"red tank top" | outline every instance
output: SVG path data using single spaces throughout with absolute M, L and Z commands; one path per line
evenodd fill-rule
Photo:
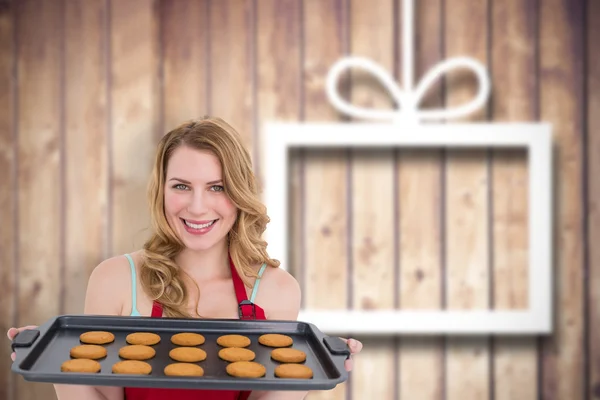
M 141 388 L 124 388 L 125 400 L 166 400 L 171 397 L 180 400 L 247 400 L 251 392 L 247 391 L 215 390 L 173 389 Z M 237 272 L 231 259 L 230 260 L 230 266 L 232 278 L 239 307 L 239 311 L 240 319 L 250 319 L 265 320 L 266 318 L 262 308 L 249 302 L 243 282 Z M 163 313 L 162 305 L 155 301 L 153 305 L 151 317 L 156 318 L 161 318 Z

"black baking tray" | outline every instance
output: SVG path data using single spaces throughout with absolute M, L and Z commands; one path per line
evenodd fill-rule
M 99 386 L 206 389 L 249 390 L 328 390 L 347 380 L 348 375 L 343 362 L 351 355 L 347 344 L 338 337 L 327 336 L 311 323 L 292 321 L 219 319 L 191 319 L 81 315 L 65 315 L 52 318 L 36 329 L 21 332 L 13 339 L 12 346 L 17 355 L 11 369 L 28 381 Z M 175 377 L 163 375 L 164 366 L 177 361 L 169 357 L 169 351 L 177 346 L 170 342 L 171 335 L 180 332 L 195 332 L 205 336 L 205 343 L 199 346 L 208 353 L 206 360 L 196 363 L 204 368 L 204 377 Z M 279 378 L 274 375 L 274 368 L 281 363 L 270 359 L 271 348 L 258 344 L 258 337 L 265 333 L 281 333 L 292 337 L 294 342 L 291 347 L 306 352 L 307 358 L 304 364 L 313 369 L 313 379 L 289 379 Z M 240 378 L 229 376 L 226 371 L 227 362 L 218 357 L 218 352 L 222 347 L 216 343 L 216 339 L 223 334 L 239 334 L 248 336 L 252 341 L 248 348 L 256 353 L 255 361 L 266 367 L 266 375 L 261 378 Z M 124 338 L 132 332 L 152 332 L 161 335 L 161 343 L 152 346 L 156 351 L 155 357 L 147 361 L 152 367 L 152 373 L 148 375 L 125 375 L 112 373 L 112 365 L 122 360 L 118 354 L 119 349 L 127 344 Z M 103 345 L 107 350 L 107 357 L 98 360 L 102 368 L 99 373 L 86 373 L 60 372 L 61 364 L 70 358 L 69 351 L 73 347 L 81 344 L 79 337 L 82 333 L 95 330 L 111 331 L 115 336 L 114 343 Z

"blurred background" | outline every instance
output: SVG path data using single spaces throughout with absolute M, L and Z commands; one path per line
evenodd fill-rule
M 350 121 L 327 102 L 324 86 L 327 71 L 338 58 L 350 54 L 374 59 L 401 81 L 401 38 L 402 4 L 400 0 L 1 0 L 0 13 L 0 328 L 4 333 L 9 327 L 41 323 L 58 314 L 82 312 L 88 274 L 104 258 L 138 249 L 149 232 L 145 192 L 157 139 L 181 122 L 208 114 L 221 117 L 237 128 L 252 151 L 257 173 L 262 182 L 261 132 L 265 121 Z M 600 239 L 600 186 L 592 174 L 600 167 L 600 107 L 600 0 L 421 0 L 415 2 L 415 79 L 439 61 L 454 56 L 472 56 L 487 66 L 492 80 L 492 96 L 485 109 L 460 122 L 551 122 L 556 145 L 554 206 L 555 327 L 552 335 L 541 337 L 359 337 L 365 345 L 349 381 L 331 391 L 310 393 L 309 399 L 482 399 L 600 399 L 600 249 L 593 244 Z M 526 153 L 495 150 L 481 151 L 295 151 L 290 182 L 292 203 L 291 270 L 302 284 L 304 308 L 526 309 L 528 277 L 527 174 Z M 30 383 L 10 373 L 9 340 L 0 345 L 0 400 L 54 399 L 50 385 Z M 477 92 L 476 79 L 467 73 L 449 73 L 429 93 L 421 108 L 460 105 Z M 354 104 L 382 108 L 395 107 L 377 81 L 353 72 L 340 88 Z

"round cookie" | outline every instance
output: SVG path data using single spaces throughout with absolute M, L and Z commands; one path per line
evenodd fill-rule
M 88 359 L 73 359 L 62 362 L 61 369 L 62 372 L 73 372 L 92 373 L 96 373 L 100 371 L 101 367 L 100 363 L 94 360 Z
M 169 357 L 177 361 L 184 362 L 197 362 L 205 360 L 208 354 L 203 350 L 199 348 L 191 347 L 179 347 L 172 349 L 169 353 Z
M 112 343 L 115 338 L 114 334 L 104 331 L 90 331 L 84 333 L 80 335 L 80 340 L 82 343 L 93 344 L 99 345 L 104 344 Z
M 142 345 L 129 345 L 121 348 L 118 353 L 121 358 L 132 360 L 144 360 L 149 359 L 155 356 L 156 352 L 153 348 L 148 346 Z
M 258 378 L 263 377 L 266 373 L 266 369 L 263 365 L 253 361 L 237 361 L 239 362 L 234 362 L 227 365 L 226 370 L 227 373 L 232 376 L 244 378 Z
M 271 347 L 287 347 L 293 345 L 293 339 L 287 335 L 277 334 L 262 334 L 258 340 L 260 344 Z
M 299 364 L 281 364 L 276 367 L 274 371 L 275 376 L 281 378 L 304 379 L 309 379 L 313 377 L 313 373 L 311 368 L 305 365 Z
M 168 376 L 203 376 L 204 372 L 203 368 L 195 364 L 187 363 L 174 363 L 167 365 L 164 369 L 164 374 Z
M 202 344 L 206 341 L 203 335 L 195 333 L 189 333 L 180 333 L 176 334 L 171 337 L 171 342 L 176 345 L 183 346 L 197 346 Z
M 217 339 L 217 344 L 224 347 L 232 347 L 243 348 L 249 346 L 251 343 L 250 339 L 246 336 L 234 334 L 225 335 L 221 336 Z
M 154 345 L 160 342 L 160 336 L 154 333 L 146 332 L 138 332 L 127 335 L 126 340 L 128 344 L 135 345 L 145 345 L 147 346 Z
M 127 360 L 115 363 L 112 368 L 112 372 L 116 374 L 130 374 L 149 375 L 152 371 L 151 365 L 143 361 L 133 360 Z
M 243 348 L 228 347 L 220 350 L 218 356 L 222 359 L 226 361 L 232 362 L 243 361 L 252 361 L 255 357 L 255 353 L 251 350 Z
M 74 346 L 70 351 L 70 356 L 74 358 L 89 359 L 95 360 L 100 359 L 106 357 L 107 353 L 106 349 L 104 347 L 97 345 L 93 345 L 83 344 L 85 345 Z
M 277 361 L 287 363 L 298 363 L 306 361 L 306 353 L 300 350 L 289 348 L 276 348 L 271 353 L 271 358 Z

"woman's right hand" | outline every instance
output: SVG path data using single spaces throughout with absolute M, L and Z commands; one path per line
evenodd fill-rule
M 29 325 L 24 327 L 18 328 L 11 328 L 7 331 L 7 335 L 10 340 L 12 341 L 17 334 L 25 330 L 38 328 L 37 327 L 33 325 Z M 15 352 L 12 352 L 11 357 L 12 361 L 15 361 L 16 356 Z

